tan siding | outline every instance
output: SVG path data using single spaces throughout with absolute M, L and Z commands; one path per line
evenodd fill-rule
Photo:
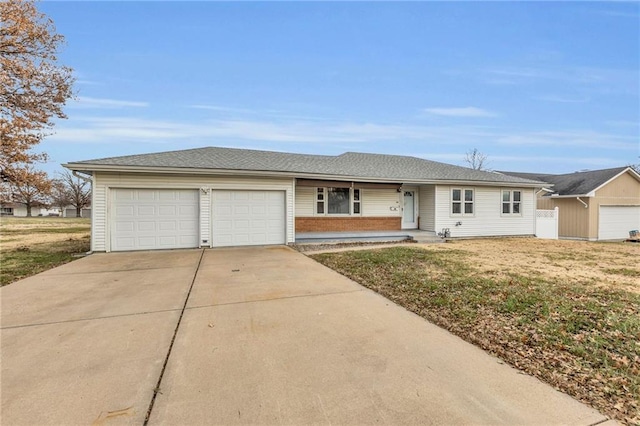
M 625 173 L 603 187 L 596 192 L 596 197 L 609 198 L 613 198 L 632 199 L 634 203 L 640 202 L 640 182 L 629 173 Z
M 549 197 L 540 197 L 540 195 L 537 199 L 537 209 L 542 210 L 553 210 L 555 207 L 554 201 Z
M 559 237 L 570 238 L 589 238 L 589 231 L 588 227 L 589 219 L 589 210 L 575 198 L 557 198 L 553 200 L 555 205 L 559 208 L 559 212 L 558 233 Z M 580 198 L 589 205 L 592 200 L 588 198 Z
M 203 188 L 237 190 L 285 190 L 287 218 L 287 242 L 294 242 L 295 238 L 294 230 L 293 179 L 268 178 L 264 177 L 222 176 L 194 175 L 129 174 L 113 173 L 96 173 L 94 180 L 93 198 L 94 207 L 92 229 L 92 251 L 109 251 L 109 232 L 107 220 L 110 188 L 156 188 L 179 189 L 198 189 Z M 210 217 L 203 216 L 210 213 L 205 210 L 200 212 L 202 221 L 210 222 Z
M 419 226 L 421 230 L 435 231 L 435 186 L 421 186 L 419 192 Z
M 519 235 L 535 235 L 535 220 L 534 189 L 522 189 L 522 215 L 506 216 L 501 215 L 501 188 L 487 187 L 476 187 L 464 186 L 463 188 L 475 190 L 475 215 L 458 216 L 450 214 L 451 204 L 451 186 L 445 186 L 437 185 L 436 190 L 436 231 L 449 227 L 452 237 L 496 236 Z M 462 225 L 456 226 L 456 222 L 462 222 Z M 454 188 L 461 188 L 459 185 Z

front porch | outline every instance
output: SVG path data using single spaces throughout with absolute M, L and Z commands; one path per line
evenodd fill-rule
M 445 239 L 440 238 L 435 232 L 416 229 L 407 229 L 395 231 L 378 231 L 356 232 L 308 232 L 296 233 L 295 242 L 297 244 L 332 243 L 359 242 L 373 243 L 380 242 L 389 242 L 413 240 L 419 243 L 438 243 L 445 242 Z

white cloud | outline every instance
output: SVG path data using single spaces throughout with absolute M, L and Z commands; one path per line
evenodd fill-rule
M 146 102 L 129 101 L 101 98 L 84 97 L 80 96 L 77 100 L 70 102 L 68 106 L 73 108 L 96 109 L 112 109 L 127 108 L 131 107 L 136 108 L 147 107 L 150 105 Z
M 428 108 L 424 109 L 425 112 L 436 115 L 454 117 L 494 117 L 498 115 L 490 111 L 475 107 L 455 107 L 453 108 Z
M 534 99 L 544 101 L 559 103 L 585 103 L 590 101 L 590 97 L 573 97 L 554 95 L 544 95 L 542 96 L 534 97 Z

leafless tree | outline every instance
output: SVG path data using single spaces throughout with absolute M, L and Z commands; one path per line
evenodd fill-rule
M 51 193 L 50 195 L 51 205 L 60 209 L 60 210 L 63 215 L 65 207 L 71 204 L 69 193 L 66 184 L 59 179 L 54 179 L 52 182 Z
M 88 207 L 91 203 L 91 186 L 89 182 L 74 175 L 69 171 L 66 171 L 61 173 L 58 180 L 66 190 L 67 198 L 69 202 L 68 204 L 72 206 L 76 209 L 76 217 L 81 217 L 82 208 Z
M 474 150 L 467 151 L 465 155 L 464 160 L 469 166 L 471 168 L 475 170 L 490 170 L 487 168 L 488 160 L 487 155 L 481 152 L 476 148 L 472 149 Z

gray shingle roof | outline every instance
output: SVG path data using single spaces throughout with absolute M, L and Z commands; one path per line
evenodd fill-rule
M 389 155 L 349 152 L 336 156 L 314 155 L 215 147 L 207 147 L 194 149 L 88 160 L 69 163 L 67 167 L 77 170 L 92 171 L 94 166 L 157 168 L 170 168 L 282 172 L 297 175 L 329 175 L 339 177 L 386 179 L 392 181 L 415 180 L 436 181 L 460 181 L 534 184 L 533 180 L 491 172 L 475 170 L 463 167 L 407 156 Z
M 628 167 L 619 167 L 615 168 L 580 172 L 559 175 L 549 174 L 528 173 L 510 172 L 500 172 L 509 175 L 529 179 L 538 180 L 550 183 L 554 185 L 551 189 L 558 195 L 585 195 L 599 187 L 626 169 Z

